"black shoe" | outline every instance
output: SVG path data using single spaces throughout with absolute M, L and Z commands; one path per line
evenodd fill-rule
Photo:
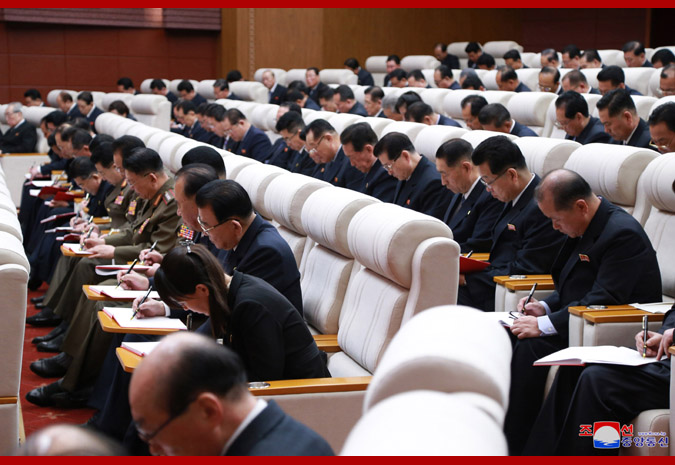
M 61 379 L 50 384 L 33 389 L 26 394 L 26 400 L 41 407 L 45 407 L 54 405 L 52 399 L 53 396 L 58 393 L 64 392 L 60 385 Z
M 40 302 L 39 303 L 35 303 L 34 306 L 37 309 L 42 309 L 47 307 L 44 303 Z
M 65 332 L 48 341 L 37 344 L 37 351 L 42 352 L 61 353 L 61 346 L 65 338 Z
M 51 396 L 54 406 L 62 408 L 81 408 L 86 407 L 88 401 L 93 391 L 93 387 L 90 387 L 81 389 L 74 392 L 62 391 Z
M 27 285 L 29 290 L 31 291 L 35 291 L 41 286 L 43 281 L 41 279 L 35 278 L 30 278 Z
M 44 295 L 42 296 L 30 298 L 30 302 L 34 304 L 41 303 L 44 301 L 45 296 Z
M 36 327 L 46 327 L 55 326 L 59 325 L 63 320 L 55 314 L 51 308 L 45 307 L 37 314 L 26 318 L 26 323 Z
M 34 337 L 31 343 L 36 344 L 43 342 L 49 341 L 62 334 L 64 334 L 68 327 L 68 323 L 64 321 L 55 328 L 49 333 L 43 336 Z
M 38 360 L 30 364 L 30 370 L 42 377 L 51 378 L 64 376 L 72 360 L 72 357 L 65 353 L 61 353 L 53 357 Z
M 84 423 L 79 425 L 80 427 L 96 431 L 100 431 L 100 429 L 98 425 L 99 423 L 100 416 L 100 412 L 98 411 L 93 415 Z

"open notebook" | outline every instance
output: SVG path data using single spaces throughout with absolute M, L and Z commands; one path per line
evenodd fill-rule
M 113 285 L 93 285 L 88 288 L 95 292 L 113 299 L 133 299 L 144 296 L 147 292 L 147 290 L 125 290 L 120 287 L 117 287 Z M 152 291 L 149 295 L 149 298 L 159 300 L 160 296 L 156 291 Z
M 61 246 L 69 250 L 77 255 L 92 255 L 92 252 L 85 250 L 81 250 L 81 247 L 79 243 L 65 243 Z
M 118 323 L 120 327 L 127 328 L 158 329 L 166 329 L 187 330 L 186 326 L 177 318 L 160 317 L 146 318 L 136 318 L 132 319 L 133 312 L 133 308 L 111 307 L 104 307 L 103 311 L 114 320 Z
M 128 271 L 130 266 L 131 265 L 97 265 L 96 268 L 96 274 L 101 276 L 116 275 L 120 271 Z M 133 271 L 137 272 L 142 273 L 150 269 L 152 267 L 145 265 L 135 265 Z
M 142 357 L 149 354 L 159 343 L 159 341 L 153 342 L 130 342 L 122 341 L 121 347 L 133 353 Z
M 583 346 L 581 347 L 570 347 L 559 351 L 542 358 L 534 362 L 534 366 L 564 365 L 581 366 L 591 363 L 611 364 L 615 365 L 638 366 L 657 361 L 655 357 L 648 357 L 644 358 L 635 350 L 626 347 L 606 346 Z

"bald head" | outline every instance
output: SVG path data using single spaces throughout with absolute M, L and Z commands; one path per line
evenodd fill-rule
M 73 425 L 62 424 L 47 427 L 31 435 L 23 446 L 17 450 L 16 455 L 27 456 L 112 456 L 127 455 L 125 451 L 120 445 L 108 438 L 91 430 Z

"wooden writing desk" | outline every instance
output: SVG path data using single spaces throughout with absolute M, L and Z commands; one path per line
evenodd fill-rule
M 504 276 L 497 276 L 493 277 L 493 281 L 499 285 L 505 285 L 506 282 L 529 282 L 530 288 L 534 282 L 553 280 L 552 279 L 551 275 L 525 275 L 524 274 L 525 278 L 512 278 L 508 275 Z
M 104 332 L 117 333 L 142 334 L 164 336 L 181 330 L 176 329 L 154 328 L 128 328 L 122 327 L 113 319 L 103 311 L 99 311 L 97 315 L 100 324 Z

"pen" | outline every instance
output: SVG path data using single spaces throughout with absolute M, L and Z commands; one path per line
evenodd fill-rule
M 80 248 L 81 251 L 84 250 L 84 241 L 85 241 L 90 237 L 91 233 L 93 230 L 93 228 L 89 228 L 89 229 L 86 235 L 85 236 L 84 240 L 81 245 Z M 89 218 L 88 224 L 90 224 L 93 219 L 93 216 Z
M 473 250 L 469 251 L 471 252 L 468 252 L 465 258 L 471 258 L 469 257 L 473 254 Z
M 132 263 L 129 269 L 128 270 L 125 274 L 126 275 L 130 274 L 134 267 L 139 261 L 139 258 L 136 258 Z M 121 282 L 122 281 L 118 281 L 118 283 L 116 287 L 114 288 L 116 289 L 120 286 Z
M 537 287 L 537 283 L 535 282 L 532 287 L 523 305 L 522 313 L 524 313 L 525 307 L 530 301 L 533 296 L 535 291 Z
M 147 292 L 141 300 L 137 306 L 137 309 L 134 311 L 132 316 L 131 319 L 133 319 L 136 315 L 141 305 L 145 302 L 152 290 L 152 286 L 151 288 L 150 286 Z
M 643 352 L 642 357 L 645 358 L 646 356 L 647 345 L 648 331 L 648 316 L 644 314 L 642 322 L 643 336 Z

